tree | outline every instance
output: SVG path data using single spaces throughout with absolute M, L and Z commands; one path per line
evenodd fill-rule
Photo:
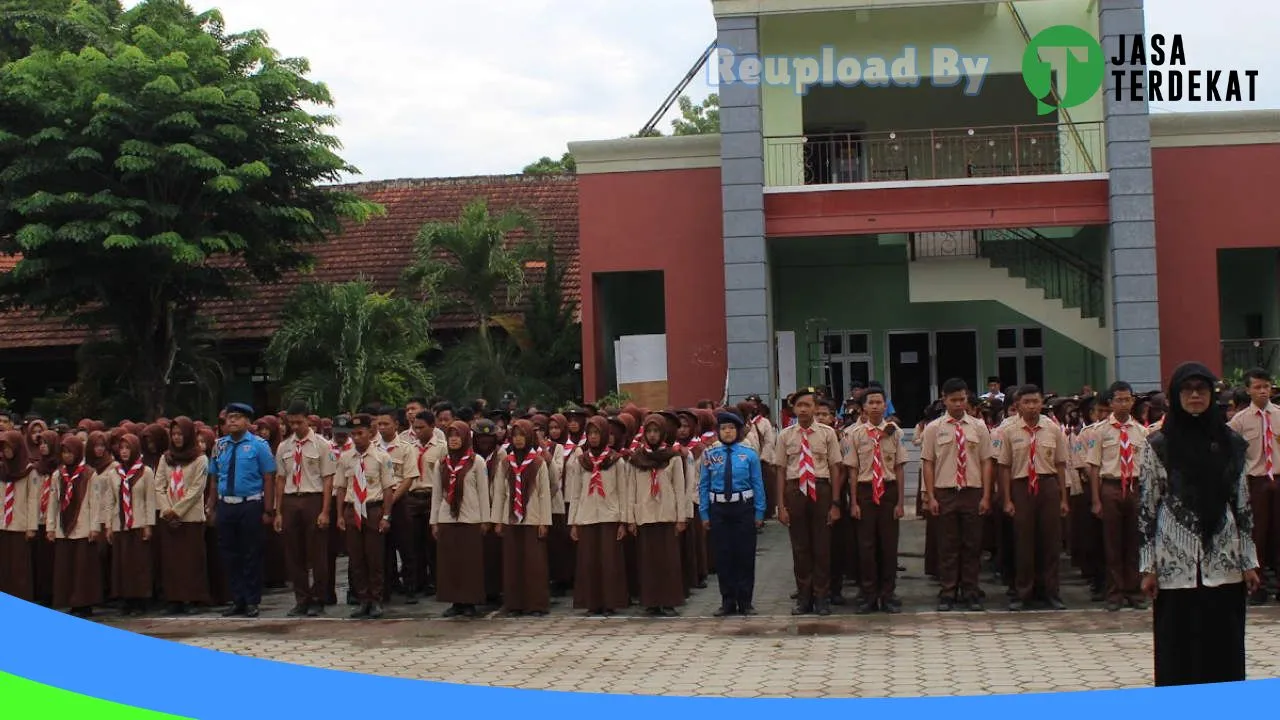
M 523 384 L 518 386 L 522 395 L 543 404 L 558 402 L 580 395 L 580 380 L 573 366 L 581 362 L 582 350 L 580 325 L 576 318 L 577 304 L 566 301 L 563 290 L 567 268 L 560 265 L 552 239 L 546 238 L 530 244 L 529 258 L 544 265 L 542 280 L 528 296 L 527 303 L 518 314 L 499 317 L 498 321 L 520 349 L 514 367 Z
M 270 374 L 285 381 L 283 389 L 286 398 L 306 400 L 318 413 L 354 412 L 367 403 L 378 402 L 400 405 L 413 395 L 432 393 L 432 380 L 419 358 L 433 346 L 430 338 L 429 313 L 423 304 L 410 299 L 374 291 L 367 281 L 359 280 L 341 284 L 305 284 L 295 291 L 281 313 L 282 324 L 270 342 L 266 355 Z
M 695 135 L 720 133 L 719 114 L 719 95 L 712 93 L 699 104 L 694 104 L 687 95 L 679 96 L 678 103 L 681 117 L 672 120 L 675 135 Z
M 128 386 L 149 418 L 162 413 L 180 348 L 197 334 L 201 301 L 230 297 L 245 281 L 270 282 L 311 263 L 305 247 L 341 230 L 342 220 L 362 221 L 382 209 L 352 194 L 317 186 L 359 172 L 336 155 L 340 143 L 326 132 L 337 123 L 332 115 L 308 113 L 305 107 L 333 105 L 326 86 L 308 79 L 309 67 L 304 59 L 284 58 L 268 46 L 263 31 L 228 34 L 217 10 L 198 14 L 177 0 L 147 0 L 112 18 L 112 1 L 70 3 L 86 39 L 68 48 L 70 34 L 58 35 L 59 44 L 42 45 L 47 38 L 35 32 L 29 52 L 0 67 L 0 252 L 21 257 L 14 270 L 0 278 L 0 303 L 28 307 L 103 331 L 130 353 Z
M 576 173 L 576 162 L 574 158 L 569 152 L 565 152 L 558 161 L 547 156 L 545 156 L 524 168 L 522 173 L 526 175 L 543 175 L 572 174 Z

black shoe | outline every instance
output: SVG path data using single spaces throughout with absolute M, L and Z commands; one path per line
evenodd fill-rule
M 807 615 L 813 613 L 813 603 L 801 601 L 796 604 L 790 613 L 795 616 Z
M 1009 603 L 1008 608 L 1010 612 L 1020 612 L 1025 609 L 1025 605 L 1022 601 L 1018 600 L 1014 600 Z
M 383 617 L 385 613 L 382 603 L 374 603 L 369 606 L 369 610 L 368 614 L 371 619 L 379 619 Z
M 844 606 L 847 602 L 845 597 L 841 594 L 832 594 L 829 601 L 831 605 L 840 606 Z
M 477 611 L 475 605 L 464 605 L 462 611 L 464 616 L 468 618 L 473 618 L 477 616 Z
M 816 614 L 823 617 L 830 616 L 832 611 L 831 610 L 829 602 L 825 600 L 820 600 L 815 603 L 815 608 Z
M 537 618 L 545 617 L 547 614 L 547 612 L 538 610 L 528 612 L 529 616 Z
M 736 614 L 736 610 L 735 608 L 724 605 L 714 611 L 713 616 L 718 618 L 730 616 Z
M 874 613 L 877 609 L 877 603 L 864 601 L 857 605 L 855 612 L 860 615 L 865 615 Z
M 360 604 L 349 615 L 350 619 L 361 619 L 369 616 L 371 606 L 368 604 Z
M 696 589 L 706 589 L 707 585 L 705 581 L 700 581 L 693 586 Z
M 242 617 L 246 615 L 246 606 L 236 604 L 226 609 L 221 614 L 223 618 L 238 617 Z
M 320 617 L 325 615 L 325 610 L 324 606 L 317 604 L 308 605 L 307 612 L 307 617 L 312 618 Z
M 453 604 L 442 613 L 442 617 L 447 618 L 459 617 L 462 613 L 462 609 L 459 605 Z
M 951 612 L 954 608 L 953 602 L 949 599 L 940 599 L 937 606 L 937 612 Z
M 407 605 L 415 605 L 419 603 L 416 593 L 410 593 L 406 596 L 405 603 Z
M 902 603 L 900 599 L 896 597 L 892 597 L 882 603 L 883 608 L 886 613 L 893 614 L 898 614 L 902 612 Z
M 356 606 L 361 604 L 352 591 L 348 591 L 346 597 L 346 604 L 350 606 Z
M 969 601 L 967 608 L 970 612 L 985 612 L 985 607 L 983 603 L 980 599 L 975 598 Z
M 258 618 L 260 614 L 259 605 L 250 605 L 246 606 L 245 611 L 245 617 L 250 618 Z
M 1104 609 L 1109 612 L 1118 612 L 1122 607 L 1119 602 L 1108 601 L 1105 605 Z
M 799 592 L 797 591 L 792 593 L 791 593 L 789 597 L 793 600 L 797 600 L 799 597 Z
M 187 614 L 187 606 L 183 603 L 171 603 L 166 609 L 166 615 L 181 616 Z
M 661 616 L 669 618 L 678 617 L 679 613 L 675 608 L 671 607 L 662 607 L 660 611 Z
M 1131 598 L 1128 601 L 1129 606 L 1136 610 L 1143 611 L 1149 609 L 1149 604 L 1145 598 L 1139 597 Z
M 1048 599 L 1048 603 L 1049 608 L 1055 611 L 1063 611 L 1067 609 L 1067 607 L 1060 598 L 1054 598 Z
M 287 613 L 287 617 L 295 618 L 304 617 L 308 614 L 308 606 L 304 604 L 300 604 L 295 606 Z
M 899 565 L 896 568 L 897 572 L 906 572 L 907 568 L 905 566 Z
M 757 614 L 756 610 L 752 604 L 747 604 L 739 607 L 739 613 L 744 616 L 753 616 Z

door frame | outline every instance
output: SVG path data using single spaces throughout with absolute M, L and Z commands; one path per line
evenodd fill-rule
M 899 329 L 887 330 L 884 335 L 885 363 L 885 374 L 884 383 L 886 391 L 891 392 L 892 384 L 891 354 L 889 344 L 891 335 L 903 335 L 926 334 L 928 338 L 928 342 L 930 358 L 929 368 L 930 396 L 935 398 L 938 396 L 940 380 L 937 376 L 937 367 L 935 359 L 937 355 L 937 332 L 965 332 L 972 333 L 975 337 L 975 358 L 979 381 L 985 377 L 982 359 L 982 351 L 981 332 L 977 327 L 965 327 L 934 329 Z M 976 395 L 979 388 L 970 388 Z

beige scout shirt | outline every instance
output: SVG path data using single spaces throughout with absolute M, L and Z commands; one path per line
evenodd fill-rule
M 545 461 L 541 463 L 532 488 L 525 488 L 524 493 L 526 501 L 524 521 L 519 523 L 515 518 L 511 484 L 513 471 L 509 460 L 496 473 L 497 479 L 493 484 L 492 511 L 491 520 L 494 524 L 509 525 L 550 526 L 552 522 L 552 506 L 551 475 L 549 466 Z
M 431 492 L 433 487 L 433 476 L 438 473 L 440 459 L 447 453 L 447 442 L 440 442 L 434 435 L 426 446 L 415 445 L 411 448 L 418 470 L 418 475 L 413 478 L 409 490 L 411 492 Z
M 39 502 L 43 479 L 33 467 L 28 471 L 27 475 L 11 483 L 0 483 L 0 510 L 2 510 L 5 498 L 11 494 L 12 501 L 11 516 L 6 524 L 4 515 L 0 513 L 0 531 L 25 533 L 37 530 L 40 523 L 39 512 Z
M 685 463 L 683 454 L 678 454 L 670 458 L 666 466 L 657 470 L 656 474 L 648 469 L 632 466 L 635 479 L 632 485 L 632 522 L 637 525 L 684 522 L 688 515 Z M 655 479 L 658 489 L 656 497 L 652 490 Z
M 128 491 L 133 517 L 133 530 L 155 525 L 155 476 L 152 470 L 144 465 L 140 476 L 134 483 L 131 490 L 127 490 L 122 480 L 126 470 L 117 463 L 112 465 L 110 490 L 105 497 L 103 522 L 113 532 L 120 532 L 124 530 L 122 517 L 123 493 Z
M 1227 425 L 1244 437 L 1248 444 L 1245 467 L 1247 476 L 1267 476 L 1266 463 L 1264 418 L 1256 405 L 1250 404 L 1248 407 L 1238 412 Z M 1280 474 L 1280 428 L 1280 408 L 1269 402 L 1263 413 L 1269 418 L 1272 431 L 1272 440 L 1271 455 L 1273 467 L 1272 475 Z
M 875 444 L 871 430 L 876 429 L 882 433 L 880 447 L 885 482 L 898 480 L 897 471 L 909 461 L 909 454 L 901 428 L 894 425 L 892 434 L 883 434 L 893 424 L 882 421 L 880 425 L 860 424 L 855 426 L 849 437 L 850 446 L 842 462 L 852 471 L 851 475 L 859 483 L 872 483 L 874 479 L 873 463 Z
M 416 460 L 416 451 L 413 445 L 396 436 L 390 441 L 384 441 L 380 436 L 374 440 L 374 444 L 391 459 L 393 470 L 390 488 L 395 489 L 404 481 L 412 481 L 418 478 L 420 474 Z
M 741 444 L 754 450 L 763 457 L 763 451 L 773 447 L 777 439 L 777 433 L 773 425 L 768 419 L 758 416 L 754 420 L 748 421 L 745 430 L 745 436 Z
M 448 460 L 447 456 L 440 461 L 438 469 L 433 478 L 432 509 L 430 519 L 430 524 L 482 524 L 489 523 L 491 519 L 490 486 L 484 461 L 479 456 L 475 456 L 465 474 L 457 478 L 462 490 L 462 501 L 457 519 L 453 517 L 446 502 L 447 493 L 446 481 Z
M 364 453 L 358 452 L 354 447 L 342 453 L 338 460 L 339 470 L 334 482 L 335 489 L 345 490 L 344 505 L 354 505 L 354 488 L 360 464 L 363 460 L 367 493 L 365 502 L 366 506 L 389 499 L 390 492 L 394 487 L 393 467 L 391 458 L 377 447 L 375 442 L 370 444 Z M 384 508 L 384 514 L 390 509 Z
M 572 473 L 569 463 L 577 451 L 578 445 L 566 442 L 552 447 L 551 451 L 556 457 L 554 465 L 557 469 L 561 494 L 565 505 L 570 506 L 576 501 L 580 490 L 576 484 L 577 477 Z
M 628 524 L 633 521 L 634 503 L 632 499 L 632 484 L 635 480 L 634 466 L 620 457 L 607 469 L 601 469 L 601 479 L 604 495 L 591 492 L 591 471 L 583 467 L 579 457 L 586 451 L 578 448 L 568 460 L 568 476 L 573 479 L 568 484 L 577 489 L 578 495 L 569 507 L 568 524 L 573 525 L 584 525 L 608 523 L 621 523 Z
M 828 426 L 815 422 L 807 429 L 811 432 L 808 437 L 816 478 L 831 479 L 832 465 L 840 463 L 842 456 L 840 442 L 836 431 Z M 785 468 L 785 479 L 790 480 L 798 480 L 800 476 L 801 440 L 801 425 L 797 423 L 784 429 L 777 435 L 777 439 L 769 456 L 769 464 Z
M 54 474 L 53 493 L 49 505 L 46 520 L 47 530 L 55 533 L 56 539 L 70 539 L 74 540 L 87 539 L 91 532 L 102 530 L 102 506 L 107 478 L 96 474 L 92 468 L 86 465 L 82 469 L 82 477 L 88 484 L 76 521 L 69 535 L 61 524 L 61 501 L 64 490 L 63 468 L 59 468 Z
M 299 440 L 294 436 L 282 442 L 277 451 L 276 462 L 278 470 L 277 481 L 284 483 L 284 495 L 321 493 L 324 489 L 324 478 L 337 475 L 337 463 L 329 443 L 314 432 L 309 432 L 306 438 Z M 295 461 L 300 449 L 302 458 L 301 471 Z
M 154 487 L 156 492 L 156 508 L 161 514 L 172 508 L 181 522 L 206 522 L 205 505 L 203 501 L 207 479 L 207 457 L 199 454 L 193 461 L 179 468 L 171 468 L 166 458 L 162 456 L 156 470 Z M 181 470 L 181 488 L 179 485 L 175 470 Z
M 1114 426 L 1119 422 L 1113 414 L 1105 421 L 1096 426 L 1089 441 L 1085 445 L 1087 456 L 1087 463 L 1091 466 L 1099 468 L 1098 476 L 1105 479 L 1118 479 L 1122 478 L 1120 429 Z M 1146 444 L 1146 429 L 1131 416 L 1124 425 L 1132 451 L 1133 469 L 1131 480 L 1136 481 L 1140 470 L 1142 452 Z
M 1034 464 L 1037 475 L 1057 475 L 1058 465 L 1064 465 L 1067 461 L 1067 438 L 1059 426 L 1047 417 L 1041 415 L 1034 426 L 1035 444 Z M 1032 432 L 1028 431 L 1026 423 L 1019 418 L 1016 422 L 1006 423 L 1003 427 L 998 463 L 1011 469 L 1011 479 L 1027 479 Z
M 934 485 L 935 490 L 956 488 L 958 479 L 957 424 L 961 426 L 965 447 L 965 458 L 964 471 L 966 488 L 982 488 L 983 467 L 993 455 L 990 433 L 983 422 L 967 414 L 956 422 L 947 414 L 926 425 L 920 436 L 920 460 L 933 463 Z

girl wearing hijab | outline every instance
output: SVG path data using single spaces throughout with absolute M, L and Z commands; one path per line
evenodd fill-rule
M 568 508 L 574 496 L 572 488 L 567 487 L 568 462 L 577 446 L 569 439 L 568 421 L 565 415 L 557 413 L 550 416 L 548 423 L 548 469 L 552 487 L 552 525 L 548 540 L 549 569 L 553 596 L 562 597 L 572 587 L 576 560 L 575 545 L 569 537 Z
M 59 464 L 60 437 L 56 432 L 46 431 L 41 434 L 33 459 L 38 478 L 35 493 L 31 500 L 36 513 L 35 528 L 36 534 L 31 547 L 34 584 L 33 592 L 36 601 L 48 607 L 52 602 L 54 547 L 47 537 L 46 519 L 50 508 L 56 501 L 56 495 L 53 490 L 53 476 Z
M 34 600 L 31 542 L 38 524 L 39 474 L 30 461 L 27 438 L 19 431 L 11 430 L 0 435 L 0 591 L 26 601 Z
M 1245 619 L 1247 594 L 1260 587 L 1257 552 L 1251 535 L 1253 524 L 1245 474 L 1246 441 L 1227 427 L 1221 409 L 1214 401 L 1215 375 L 1201 363 L 1187 362 L 1176 368 L 1169 384 L 1170 408 L 1162 428 L 1150 436 L 1140 464 L 1139 549 L 1143 592 L 1154 599 L 1154 650 L 1155 686 L 1241 681 L 1245 679 Z
M 641 443 L 641 435 L 638 429 L 644 416 L 637 417 L 640 411 L 630 404 L 623 411 L 608 419 L 610 431 L 610 446 L 621 460 L 627 460 Z M 635 536 L 627 532 L 623 537 L 622 545 L 629 600 L 629 604 L 636 604 L 640 593 L 639 564 Z M 631 491 L 628 485 L 627 492 L 627 503 L 631 503 Z M 628 470 L 635 469 L 628 464 Z M 627 477 L 631 478 L 632 474 L 628 472 Z
M 552 492 L 546 457 L 536 445 L 536 432 L 532 423 L 526 420 L 516 420 L 509 431 L 510 451 L 494 485 L 495 494 L 492 499 L 492 518 L 495 534 L 503 541 L 503 609 L 513 616 L 525 614 L 544 616 L 550 608 L 548 559 L 546 538 L 552 521 Z
M 34 460 L 38 455 L 38 448 L 42 434 L 50 429 L 43 419 L 36 417 L 31 417 L 26 425 L 24 431 L 28 446 L 29 456 Z
M 111 583 L 113 596 L 123 601 L 121 612 L 123 616 L 143 613 L 148 599 L 154 594 L 153 560 L 150 544 L 155 515 L 154 472 L 142 462 L 141 441 L 136 435 L 125 433 L 117 446 L 116 482 L 105 495 L 104 518 L 108 543 L 112 546 L 111 561 Z
M 155 473 L 155 503 L 160 519 L 155 531 L 161 539 L 161 558 L 159 568 L 164 601 L 168 604 L 168 614 L 186 614 L 189 605 L 209 601 L 205 524 L 206 519 L 204 498 L 207 481 L 207 458 L 200 450 L 194 423 L 188 417 L 178 417 L 173 423 L 165 454 L 160 458 Z
M 667 418 L 658 414 L 650 414 L 644 420 L 641 443 L 629 459 L 633 480 L 629 497 L 633 510 L 628 529 L 636 539 L 639 576 L 639 592 L 641 604 L 649 615 L 671 617 L 678 615 L 676 607 L 684 604 L 685 594 L 682 580 L 680 537 L 686 527 L 686 487 L 684 455 Z
M 472 450 L 472 433 L 468 424 L 462 421 L 453 421 L 446 430 L 448 453 L 440 462 L 434 482 L 430 522 L 437 545 L 437 600 L 452 604 L 444 613 L 444 617 L 475 616 L 476 606 L 485 602 L 484 541 L 490 515 L 489 484 L 485 462 Z
M 63 439 L 61 446 L 61 465 L 54 474 L 53 493 L 46 518 L 47 539 L 55 545 L 52 607 L 57 608 L 70 608 L 73 615 L 90 618 L 93 606 L 103 602 L 101 556 L 98 546 L 101 536 L 101 518 L 102 480 L 96 477 L 94 470 L 84 460 L 84 445 L 78 436 L 72 435 Z
M 484 464 L 489 487 L 489 496 L 491 500 L 496 492 L 495 483 L 500 481 L 502 476 L 501 471 L 506 462 L 507 450 L 503 447 L 497 424 L 488 418 L 481 418 L 472 425 L 472 446 L 478 460 Z M 502 538 L 486 532 L 483 542 L 484 548 L 484 573 L 487 604 L 500 605 L 502 592 L 503 564 L 502 552 L 503 546 Z M 486 505 L 485 516 L 487 522 L 492 509 Z
M 609 421 L 599 416 L 587 419 L 584 445 L 569 459 L 569 487 L 578 488 L 579 494 L 569 506 L 570 538 L 577 543 L 577 563 L 574 588 L 574 607 L 586 610 L 588 615 L 611 615 L 629 606 L 629 599 L 622 542 L 632 518 L 631 505 L 628 501 L 631 479 L 630 467 L 608 443 L 610 434 Z

